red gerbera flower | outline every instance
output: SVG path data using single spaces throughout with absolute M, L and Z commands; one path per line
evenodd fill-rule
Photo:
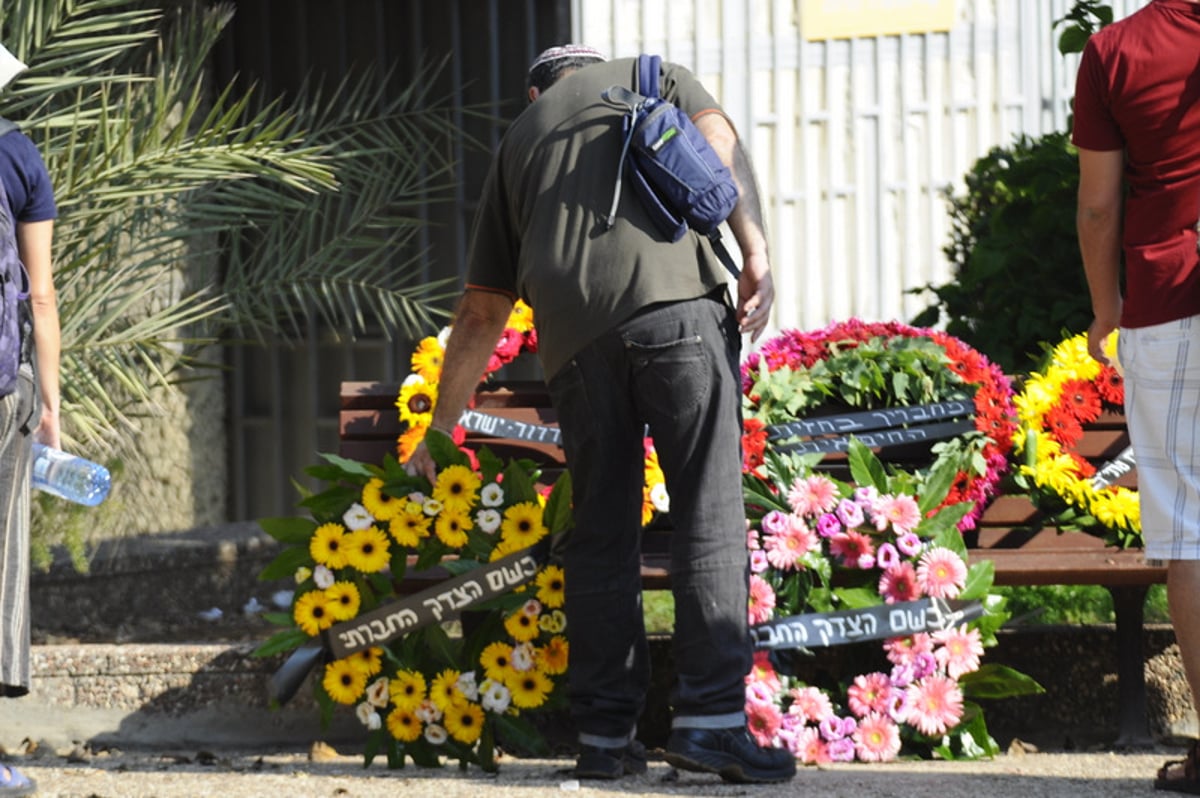
M 1096 381 L 1097 390 L 1104 401 L 1117 405 L 1123 405 L 1124 399 L 1123 379 L 1113 367 L 1104 365 Z
M 1048 411 L 1045 416 L 1045 422 L 1048 433 L 1054 438 L 1065 448 L 1069 449 L 1074 447 L 1082 437 L 1083 429 L 1079 420 L 1066 404 L 1060 403 Z
M 743 469 L 748 472 L 756 469 L 764 464 L 764 452 L 768 435 L 764 423 L 756 418 L 749 418 L 744 420 L 744 431 L 742 442 L 744 458 Z
M 1068 380 L 1063 383 L 1059 406 L 1064 407 L 1082 424 L 1094 421 L 1099 415 L 1101 408 L 1101 400 L 1099 392 L 1090 381 L 1076 380 Z

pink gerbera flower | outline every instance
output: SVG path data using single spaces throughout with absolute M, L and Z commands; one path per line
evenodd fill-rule
M 764 651 L 755 651 L 753 662 L 750 672 L 746 676 L 747 684 L 754 682 L 762 684 L 772 693 L 778 693 L 782 688 L 780 679 L 770 660 L 768 652 Z
M 883 647 L 888 660 L 894 664 L 901 665 L 911 665 L 920 654 L 928 654 L 932 652 L 933 644 L 931 636 L 927 633 L 918 633 L 910 636 L 893 638 L 886 640 Z
M 871 713 L 860 720 L 858 727 L 853 736 L 857 757 L 863 762 L 885 762 L 895 759 L 900 750 L 901 744 L 898 726 L 886 714 Z
M 860 718 L 872 714 L 878 714 L 886 712 L 891 702 L 892 689 L 888 676 L 880 672 L 857 675 L 847 691 L 849 707 L 854 714 Z
M 810 726 L 798 731 L 796 735 L 795 748 L 792 753 L 801 762 L 807 764 L 828 764 L 832 762 L 827 743 L 821 736 L 816 727 Z
M 921 597 L 916 570 L 910 562 L 902 561 L 886 569 L 880 577 L 878 589 L 885 602 L 890 604 L 914 600 Z
M 917 571 L 918 584 L 926 595 L 937 598 L 954 598 L 958 596 L 965 583 L 967 572 L 965 564 L 958 554 L 945 547 L 934 547 L 922 554 Z
M 792 700 L 788 710 L 790 714 L 801 716 L 804 720 L 814 723 L 818 723 L 835 714 L 829 697 L 816 687 L 808 686 L 800 688 L 794 688 L 788 693 Z
M 781 570 L 799 570 L 802 566 L 801 561 L 804 556 L 817 545 L 817 535 L 797 518 L 793 518 L 799 523 L 791 523 L 783 533 L 770 535 L 763 541 L 768 561 L 774 567 Z
M 957 679 L 964 674 L 976 671 L 980 665 L 980 658 L 984 652 L 979 632 L 964 626 L 946 629 L 933 634 L 933 640 L 942 645 L 934 650 L 934 654 L 939 664 L 951 678 Z
M 870 538 L 865 534 L 853 531 L 847 531 L 830 538 L 830 553 L 839 558 L 847 566 L 866 568 L 872 567 L 874 560 L 874 547 Z
M 749 623 L 754 624 L 760 624 L 769 620 L 773 613 L 776 601 L 775 593 L 770 584 L 756 574 L 752 574 L 750 578 L 749 593 Z
M 746 709 L 748 730 L 761 747 L 774 747 L 776 735 L 780 728 L 782 719 L 780 711 L 773 703 L 747 703 Z
M 897 534 L 912 532 L 921 520 L 921 513 L 916 501 L 912 496 L 901 494 L 901 495 L 881 497 L 876 509 L 877 529 L 879 518 L 883 519 L 890 524 Z
M 812 475 L 803 479 L 796 479 L 788 493 L 788 502 L 794 512 L 802 516 L 815 516 L 832 510 L 836 505 L 838 499 L 836 485 L 829 479 L 820 475 Z
M 948 677 L 933 674 L 907 687 L 909 703 L 907 722 L 927 736 L 941 736 L 960 722 L 963 710 L 963 696 L 956 682 Z

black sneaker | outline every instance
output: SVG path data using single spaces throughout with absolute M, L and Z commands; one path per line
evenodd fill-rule
M 719 729 L 679 728 L 671 730 L 664 757 L 667 762 L 680 769 L 719 774 L 724 781 L 739 783 L 765 783 L 786 781 L 794 777 L 796 770 L 795 758 L 786 749 L 764 748 L 756 743 L 744 727 Z
M 645 746 L 637 740 L 633 740 L 625 746 L 618 748 L 605 748 L 588 745 L 581 745 L 575 771 L 577 777 L 583 779 L 614 780 L 626 775 L 639 775 L 647 773 L 647 756 Z

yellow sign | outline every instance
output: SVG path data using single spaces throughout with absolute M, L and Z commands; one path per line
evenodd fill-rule
M 948 30 L 953 26 L 955 11 L 955 0 L 801 0 L 801 32 L 806 40 L 817 40 L 895 35 L 905 33 L 922 33 Z

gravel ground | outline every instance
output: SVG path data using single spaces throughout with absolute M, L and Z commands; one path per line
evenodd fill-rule
M 1177 755 L 1175 749 L 1129 752 L 1043 753 L 1014 751 L 989 761 L 968 762 L 916 761 L 868 765 L 860 764 L 802 768 L 793 782 L 783 785 L 728 785 L 713 776 L 677 772 L 659 759 L 652 759 L 648 774 L 612 782 L 578 782 L 570 776 L 571 760 L 504 759 L 497 776 L 457 768 L 388 770 L 381 761 L 365 769 L 361 758 L 318 747 L 315 752 L 226 752 L 110 751 L 91 755 L 83 752 L 35 754 L 6 758 L 38 783 L 38 795 L 80 798 L 308 798 L 396 798 L 469 798 L 543 798 L 554 793 L 587 796 L 637 795 L 650 796 L 820 796 L 824 798 L 866 798 L 932 796 L 939 798 L 1131 798 L 1161 794 L 1152 788 L 1153 775 L 1164 759 Z

